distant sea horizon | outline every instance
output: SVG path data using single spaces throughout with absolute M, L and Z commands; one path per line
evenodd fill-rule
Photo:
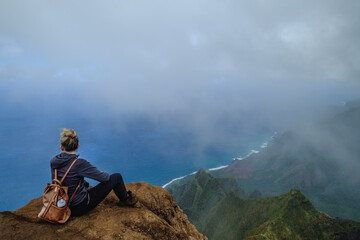
M 87 160 L 99 169 L 110 174 L 117 172 L 122 173 L 125 183 L 144 181 L 157 186 L 162 186 L 174 179 L 197 171 L 201 168 L 207 169 L 220 167 L 230 164 L 236 157 L 245 156 L 254 149 L 259 150 L 263 144 L 273 135 L 274 130 L 262 128 L 248 136 L 232 136 L 231 144 L 223 143 L 198 146 L 194 133 L 186 129 L 169 125 L 154 125 L 141 118 L 129 118 L 123 121 L 129 122 L 123 129 L 115 125 L 98 122 L 91 122 L 80 116 L 69 117 L 63 119 L 56 116 L 51 116 L 47 119 L 40 115 L 25 113 L 2 116 L 0 120 L 0 150 L 2 154 L 0 164 L 0 186 L 2 190 L 0 194 L 0 211 L 12 211 L 22 207 L 32 199 L 42 196 L 45 185 L 50 182 L 50 159 L 61 152 L 59 146 L 59 135 L 63 127 L 73 128 L 77 131 L 80 139 L 79 157 Z M 96 181 L 87 179 L 91 185 L 97 185 Z
M 247 158 L 253 154 L 257 154 L 258 153 L 263 149 L 267 147 L 269 142 L 277 133 L 278 132 L 274 132 L 272 136 L 271 136 L 264 142 L 263 142 L 259 148 L 260 150 L 251 149 L 248 154 L 243 157 L 243 156 L 234 157 L 230 163 L 226 165 L 223 165 L 216 167 L 205 169 L 205 170 L 210 172 L 213 171 L 219 170 L 227 167 L 235 160 L 243 160 Z M 167 184 L 162 185 L 163 188 L 165 188 L 172 183 L 176 181 L 184 178 L 188 176 L 196 174 L 199 171 L 195 171 L 191 173 L 183 176 L 177 177 L 166 183 Z

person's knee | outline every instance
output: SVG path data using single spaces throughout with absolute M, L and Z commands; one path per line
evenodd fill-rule
M 122 175 L 119 173 L 114 173 L 110 175 L 110 180 L 113 180 L 117 182 L 122 181 L 123 181 Z

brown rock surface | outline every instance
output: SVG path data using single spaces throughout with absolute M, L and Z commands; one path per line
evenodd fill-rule
M 163 188 L 151 185 L 143 182 L 127 184 L 127 188 L 135 193 L 140 201 L 133 207 L 121 207 L 117 206 L 118 199 L 113 192 L 98 206 L 87 214 L 79 217 L 71 217 L 67 223 L 63 224 L 56 224 L 48 223 L 36 217 L 42 206 L 41 198 L 34 199 L 22 208 L 12 212 L 6 211 L 0 213 L 0 239 L 187 239 L 191 240 L 200 239 L 206 239 L 188 220 L 185 214 L 174 201 L 172 196 Z

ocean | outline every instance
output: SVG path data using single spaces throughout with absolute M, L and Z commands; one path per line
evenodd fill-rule
M 33 111 L 29 108 L 25 109 L 13 109 L 3 105 L 0 117 L 0 150 L 2 154 L 0 158 L 0 211 L 15 210 L 23 206 L 33 199 L 41 196 L 46 183 L 50 182 L 50 158 L 60 153 L 59 142 L 59 135 L 63 127 L 74 128 L 80 137 L 80 146 L 78 154 L 103 171 L 110 173 L 120 172 L 126 183 L 144 181 L 155 185 L 162 186 L 175 178 L 189 174 L 202 168 L 208 169 L 230 164 L 234 157 L 245 156 L 253 149 L 261 150 L 261 145 L 268 140 L 273 133 L 271 129 L 262 128 L 248 136 L 232 136 L 231 144 L 215 142 L 199 145 L 196 134 L 192 131 L 180 126 L 155 124 L 145 118 L 130 114 L 116 119 L 103 118 L 99 117 L 96 121 L 90 120 L 88 116 L 80 114 L 67 114 Z M 90 185 L 97 185 L 96 181 L 90 180 Z

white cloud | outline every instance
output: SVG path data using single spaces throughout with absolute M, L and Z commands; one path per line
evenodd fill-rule
M 190 34 L 189 35 L 189 40 L 191 45 L 196 48 L 196 47 L 200 47 L 207 44 L 208 43 L 208 39 L 206 35 L 205 34 L 197 33 L 192 33 Z
M 357 10 L 359 5 L 358 1 L 319 1 L 315 3 L 310 1 L 295 2 L 291 1 L 198 1 L 105 1 L 51 1 L 39 0 L 28 2 L 14 0 L 0 2 L 0 38 L 14 44 L 1 44 L 2 59 L 0 59 L 1 81 L 28 81 L 41 82 L 40 87 L 57 93 L 60 89 L 73 86 L 86 103 L 90 106 L 95 97 L 109 108 L 120 111 L 136 111 L 162 115 L 172 113 L 180 115 L 186 120 L 206 126 L 204 121 L 211 120 L 210 126 L 227 114 L 235 118 L 246 115 L 241 112 L 245 109 L 256 109 L 260 112 L 268 112 L 267 116 L 284 113 L 287 109 L 304 108 L 312 103 L 312 97 L 322 102 L 339 98 L 327 85 L 338 82 L 345 86 L 337 88 L 338 95 L 346 97 L 355 96 L 359 87 L 360 29 Z M 320 87 L 324 91 L 319 95 L 315 89 Z M 30 88 L 22 94 L 33 94 Z
M 0 56 L 4 57 L 8 57 L 15 56 L 19 55 L 23 53 L 23 49 L 20 48 L 20 47 L 12 45 L 4 45 L 0 46 Z

